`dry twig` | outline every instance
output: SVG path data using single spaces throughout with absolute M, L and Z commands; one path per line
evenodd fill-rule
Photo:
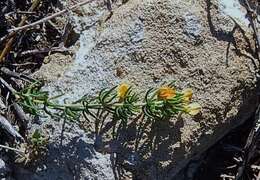
M 3 129 L 11 135 L 16 139 L 23 141 L 24 141 L 23 137 L 17 132 L 6 118 L 0 115 L 0 125 L 2 129 Z
M 93 2 L 95 0 L 86 0 L 84 1 L 79 3 L 65 9 L 51 15 L 37 21 L 33 23 L 23 26 L 19 27 L 9 30 L 11 33 L 20 31 L 26 29 L 33 27 L 37 25 L 45 22 L 50 20 L 54 18 L 70 11 L 70 10 L 72 11 L 86 4 Z
M 7 53 L 8 55 L 9 51 L 10 53 L 11 47 L 15 39 L 16 32 L 14 31 L 15 32 L 11 32 L 8 37 L 11 37 L 6 44 L 3 50 L 0 55 L 0 62 L 3 61 L 3 60 Z M 40 1 L 41 0 L 35 0 L 32 5 L 28 11 L 29 12 L 35 11 L 33 10 L 39 5 Z M 22 16 L 22 19 L 18 25 L 18 27 L 24 26 L 23 25 L 27 22 L 25 21 L 29 18 L 26 16 Z
M 11 150 L 17 152 L 21 154 L 25 154 L 25 152 L 18 149 L 13 148 L 8 146 L 2 145 L 0 143 L 0 148 L 5 148 L 3 149 Z

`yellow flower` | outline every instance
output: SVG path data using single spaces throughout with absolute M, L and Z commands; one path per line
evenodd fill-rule
M 121 100 L 125 98 L 126 95 L 129 88 L 128 84 L 124 83 L 122 84 L 118 87 L 117 94 L 118 96 Z
M 157 95 L 158 99 L 166 100 L 171 99 L 176 96 L 176 90 L 173 88 L 166 86 L 162 87 L 161 86 L 157 92 Z
M 199 113 L 201 110 L 201 105 L 197 103 L 191 103 L 191 104 L 184 106 L 184 111 L 189 114 L 191 115 L 195 115 Z
M 183 100 L 185 103 L 189 103 L 191 100 L 193 93 L 192 89 L 190 88 L 186 88 L 188 89 L 184 89 L 182 92 L 183 96 Z

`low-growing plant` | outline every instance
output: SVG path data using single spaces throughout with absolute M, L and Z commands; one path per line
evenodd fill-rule
M 104 124 L 104 121 L 109 118 L 116 123 L 112 126 L 115 128 L 117 123 L 122 123 L 122 125 L 126 125 L 130 119 L 141 114 L 151 119 L 161 120 L 168 119 L 178 114 L 185 113 L 192 115 L 195 115 L 200 112 L 201 106 L 197 103 L 191 102 L 193 93 L 191 88 L 179 91 L 174 87 L 174 83 L 170 83 L 157 88 L 152 88 L 147 91 L 142 99 L 141 94 L 134 91 L 134 88 L 124 83 L 118 86 L 113 87 L 109 89 L 104 89 L 99 92 L 98 95 L 93 97 L 86 95 L 74 102 L 61 104 L 55 102 L 55 99 L 61 96 L 50 97 L 49 92 L 41 90 L 43 83 L 37 81 L 30 84 L 24 89 L 16 94 L 17 101 L 26 111 L 33 115 L 41 116 L 44 112 L 53 117 L 60 118 L 65 118 L 72 121 L 77 121 L 83 115 L 88 122 L 92 117 L 95 122 L 95 129 L 96 133 L 99 133 L 101 128 Z
M 17 157 L 16 158 L 16 163 L 22 163 L 26 165 L 27 164 L 31 162 L 34 162 L 44 156 L 47 151 L 48 139 L 39 129 L 37 129 L 27 138 L 27 142 L 20 145 L 19 149 L 25 153 L 19 153 Z

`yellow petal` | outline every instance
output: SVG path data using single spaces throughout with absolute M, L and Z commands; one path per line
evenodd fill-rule
M 166 86 L 162 87 L 160 87 L 157 92 L 157 95 L 158 99 L 166 100 L 171 99 L 176 96 L 176 90 L 173 88 Z
M 202 108 L 200 104 L 196 103 L 192 103 L 184 107 L 186 113 L 191 114 L 189 115 L 194 115 L 198 114 L 201 110 Z
M 183 96 L 183 101 L 186 102 L 190 102 L 192 98 L 193 92 L 191 88 L 186 88 L 188 89 L 184 89 L 182 92 Z
M 118 88 L 118 89 L 117 93 L 119 98 L 121 99 L 125 98 L 127 92 L 129 88 L 128 84 L 125 83 L 121 84 Z

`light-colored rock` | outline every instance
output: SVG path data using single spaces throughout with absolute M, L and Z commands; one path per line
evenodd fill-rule
M 193 118 L 186 116 L 178 120 L 174 119 L 169 122 L 158 122 L 157 127 L 148 126 L 136 152 L 132 149 L 131 144 L 134 138 L 128 139 L 126 148 L 119 146 L 116 150 L 121 157 L 122 164 L 126 163 L 131 165 L 137 175 L 145 179 L 172 179 L 188 162 L 193 156 L 203 152 L 233 128 L 244 122 L 254 111 L 256 103 L 256 87 L 255 70 L 252 61 L 244 56 L 237 55 L 235 49 L 239 50 L 243 53 L 247 53 L 245 49 L 246 43 L 241 33 L 237 30 L 232 36 L 231 32 L 234 26 L 233 22 L 223 12 L 219 12 L 219 2 L 215 1 L 165 0 L 129 0 L 128 2 L 114 9 L 114 13 L 108 20 L 99 22 L 98 19 L 106 19 L 107 13 L 100 3 L 94 3 L 90 6 L 85 7 L 86 16 L 75 19 L 83 28 L 80 39 L 80 47 L 75 56 L 75 61 L 69 64 L 62 76 L 54 80 L 49 80 L 45 88 L 53 92 L 59 90 L 66 91 L 68 100 L 75 100 L 86 93 L 93 94 L 98 90 L 125 81 L 129 82 L 142 90 L 152 87 L 157 86 L 164 81 L 175 79 L 179 88 L 191 87 L 194 91 L 194 100 L 200 103 L 203 109 L 201 114 Z M 88 174 L 88 163 L 81 155 L 84 151 L 80 149 L 80 152 L 74 151 L 76 157 L 74 165 L 80 165 Z M 97 160 L 105 158 L 104 162 L 108 167 L 107 172 L 112 173 L 106 155 L 96 156 L 97 162 L 91 161 L 92 165 L 98 163 L 97 171 L 104 174 L 103 165 Z M 76 136 L 76 138 L 68 139 L 68 143 L 72 150 L 80 146 L 81 136 Z M 70 168 L 61 166 L 58 170 L 49 171 L 50 175 L 63 173 L 64 168 L 67 174 Z M 69 157 L 70 149 L 63 148 L 62 156 Z M 95 151 L 90 143 L 85 143 L 87 151 Z M 38 73 L 47 74 L 54 65 Z M 85 178 L 84 173 L 75 171 L 75 175 Z M 235 48 L 233 41 L 238 42 Z M 131 128 L 124 134 L 131 132 Z M 51 162 L 47 162 L 46 167 Z M 68 158 L 65 162 L 69 162 Z
M 46 156 L 41 159 L 40 163 L 35 163 L 32 167 L 28 168 L 21 168 L 21 166 L 16 168 L 13 173 L 16 179 L 37 180 L 71 180 L 75 179 L 79 180 L 90 179 L 90 180 L 101 179 L 111 180 L 115 179 L 113 173 L 109 155 L 104 155 L 100 153 L 95 151 L 94 147 L 94 143 L 92 139 L 86 135 L 86 133 L 77 126 L 73 124 L 61 123 L 53 121 L 46 121 L 40 125 L 33 124 L 32 130 L 41 128 L 45 132 L 46 136 L 50 138 L 48 146 L 48 152 Z

